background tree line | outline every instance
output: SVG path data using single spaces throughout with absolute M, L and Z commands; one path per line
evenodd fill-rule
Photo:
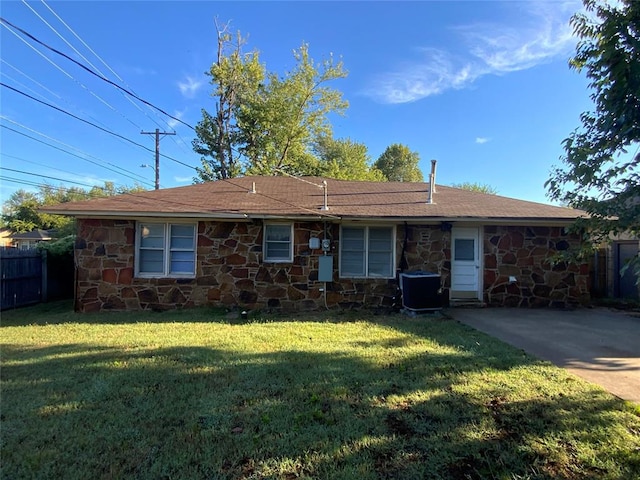
M 42 229 L 46 230 L 55 229 L 58 237 L 63 237 L 68 235 L 75 234 L 75 225 L 72 217 L 42 213 L 39 209 L 44 206 L 62 203 L 110 196 L 119 194 L 140 192 L 145 190 L 142 186 L 138 185 L 131 187 L 124 186 L 116 187 L 113 182 L 105 182 L 103 186 L 95 186 L 90 189 L 83 189 L 79 187 L 66 188 L 62 186 L 41 185 L 36 193 L 21 189 L 13 193 L 3 205 L 0 220 L 0 226 L 8 228 L 17 233 L 29 232 L 35 229 Z

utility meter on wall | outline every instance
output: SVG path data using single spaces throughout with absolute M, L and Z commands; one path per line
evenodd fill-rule
M 322 242 L 322 250 L 326 252 L 330 251 L 331 247 L 331 243 L 329 239 L 323 239 Z

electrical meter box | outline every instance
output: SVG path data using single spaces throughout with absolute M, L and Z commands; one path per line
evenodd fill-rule
M 319 262 L 318 281 L 323 282 L 333 282 L 333 256 L 327 255 L 319 257 Z

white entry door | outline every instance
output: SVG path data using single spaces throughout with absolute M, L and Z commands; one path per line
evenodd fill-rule
M 480 251 L 479 232 L 478 228 L 454 228 L 452 230 L 452 264 L 451 298 L 479 298 Z

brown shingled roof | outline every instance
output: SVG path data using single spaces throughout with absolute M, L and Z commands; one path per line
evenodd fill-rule
M 328 210 L 323 210 L 324 194 L 321 186 L 324 179 L 316 177 L 295 178 L 278 176 L 274 177 L 244 177 L 179 187 L 77 202 L 71 202 L 43 208 L 45 212 L 89 217 L 112 216 L 124 217 L 135 216 L 186 216 L 204 218 L 315 217 L 323 216 L 345 218 L 451 220 L 461 219 L 542 220 L 569 221 L 585 214 L 581 211 L 443 186 L 436 186 L 432 204 L 428 204 L 428 184 L 403 182 L 368 182 L 327 179 Z M 251 192 L 255 183 L 255 193 Z

